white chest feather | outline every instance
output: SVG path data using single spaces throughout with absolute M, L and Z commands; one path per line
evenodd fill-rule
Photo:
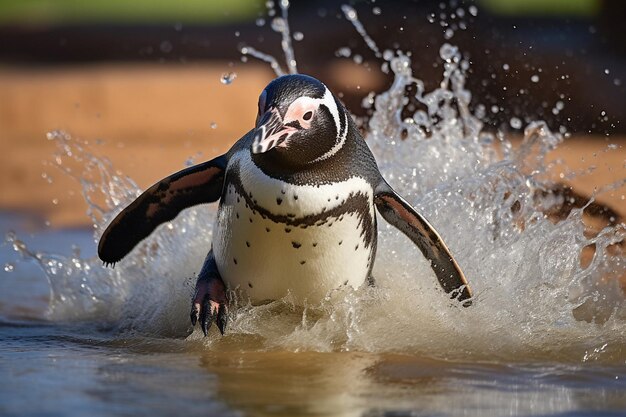
M 221 203 L 216 222 L 213 248 L 218 268 L 226 284 L 231 288 L 241 288 L 256 302 L 284 297 L 289 294 L 298 302 L 317 303 L 330 291 L 343 285 L 360 286 L 368 277 L 376 245 L 376 228 L 372 187 L 364 180 L 355 176 L 344 182 L 321 185 L 295 185 L 276 180 L 266 175 L 252 163 L 247 151 L 234 156 L 240 168 L 240 182 L 230 182 Z

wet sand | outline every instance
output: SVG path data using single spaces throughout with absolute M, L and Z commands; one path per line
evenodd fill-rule
M 4 150 L 0 155 L 0 209 L 31 213 L 49 221 L 52 227 L 83 226 L 89 223 L 79 183 L 50 164 L 56 145 L 46 139 L 46 132 L 55 129 L 63 129 L 75 137 L 88 142 L 94 153 L 108 157 L 119 171 L 129 176 L 143 189 L 170 173 L 182 168 L 191 156 L 197 162 L 211 158 L 224 151 L 254 124 L 257 96 L 273 75 L 266 65 L 253 63 L 237 68 L 237 77 L 231 85 L 220 83 L 221 74 L 229 71 L 228 63 L 218 63 L 182 66 L 154 65 L 108 65 L 43 68 L 0 68 L 0 142 Z M 593 172 L 565 181 L 583 195 L 592 195 L 597 188 L 626 178 L 626 137 L 606 137 L 587 135 L 573 135 L 550 156 L 563 159 L 572 171 L 582 172 L 594 167 Z M 625 190 L 623 186 L 615 190 L 601 193 L 597 199 L 626 217 Z M 552 172 L 556 180 L 562 170 L 562 164 Z M 337 68 L 338 76 L 347 79 L 344 68 Z M 609 144 L 616 144 L 618 149 L 608 149 Z
M 36 69 L 0 68 L 0 140 L 5 151 L 0 154 L 0 208 L 32 212 L 50 220 L 52 226 L 77 226 L 87 224 L 86 208 L 78 182 L 45 162 L 52 160 L 56 145 L 45 138 L 46 131 L 61 129 L 92 144 L 94 153 L 108 156 L 118 169 L 132 178 L 143 188 L 171 172 L 181 169 L 188 158 L 193 157 L 197 161 L 208 159 L 224 151 L 251 127 L 256 114 L 256 96 L 273 76 L 266 66 L 251 64 L 237 70 L 238 76 L 231 85 L 225 85 L 220 82 L 221 75 L 228 70 L 227 63 L 184 67 L 166 66 L 126 65 Z M 626 178 L 626 137 L 573 136 L 554 153 L 554 158 L 562 158 L 571 169 L 581 172 L 595 165 L 594 173 L 580 176 L 569 182 L 581 193 L 591 195 L 597 187 Z M 624 187 L 598 195 L 598 201 L 608 204 L 625 216 Z M 607 150 L 608 144 L 616 144 L 618 149 Z

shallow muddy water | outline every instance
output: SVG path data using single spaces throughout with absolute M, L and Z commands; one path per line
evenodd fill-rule
M 260 351 L 255 340 L 234 336 L 226 337 L 211 350 L 200 341 L 134 336 L 122 336 L 83 327 L 29 323 L 10 323 L 5 321 L 0 326 L 0 414 L 5 415 L 187 415 L 380 416 L 439 416 L 452 415 L 481 416 L 526 415 L 618 416 L 626 410 L 626 365 L 576 361 L 543 360 L 501 361 L 476 360 L 452 361 L 407 354 L 352 352 L 293 352 L 280 350 Z
M 445 43 L 439 51 L 443 70 L 441 86 L 431 92 L 412 74 L 410 56 L 399 51 L 382 51 L 366 36 L 368 44 L 396 79 L 388 91 L 370 96 L 363 104 L 373 110 L 365 135 L 387 180 L 436 226 L 466 274 L 475 294 L 471 308 L 464 308 L 441 292 L 428 262 L 404 236 L 380 219 L 378 252 L 374 269 L 377 286 L 333 291 L 318 305 L 295 306 L 289 298 L 258 306 L 249 305 L 243 293 L 234 290 L 227 334 L 222 338 L 213 327 L 206 339 L 189 325 L 190 299 L 198 272 L 211 241 L 215 205 L 192 208 L 159 229 L 113 269 L 103 267 L 95 255 L 95 243 L 109 220 L 140 193 L 139 188 L 85 141 L 59 131 L 47 134 L 59 150 L 51 158 L 56 166 L 79 181 L 90 209 L 94 230 L 39 230 L 31 235 L 19 226 L 21 219 L 5 212 L 0 219 L 6 242 L 0 250 L 0 415 L 274 415 L 383 416 L 622 415 L 626 412 L 626 300 L 621 283 L 626 272 L 623 244 L 626 226 L 610 212 L 596 229 L 586 224 L 583 208 L 567 207 L 571 198 L 548 180 L 546 154 L 560 144 L 564 137 L 539 120 L 525 126 L 523 143 L 515 150 L 504 133 L 483 132 L 480 110 L 470 111 L 471 93 L 463 87 L 468 64 L 455 46 Z M 347 18 L 364 34 L 352 8 L 343 8 Z M 624 189 L 624 182 L 598 185 L 598 191 Z M 248 55 L 263 57 L 258 51 L 248 48 Z M 563 165 L 563 177 L 574 175 Z

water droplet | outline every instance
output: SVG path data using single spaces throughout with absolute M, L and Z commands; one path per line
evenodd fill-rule
M 279 32 L 284 32 L 286 29 L 286 25 L 285 20 L 281 17 L 277 17 L 271 20 L 271 27 L 274 31 Z
M 472 5 L 468 8 L 469 13 L 473 16 L 476 17 L 478 13 L 478 10 L 476 6 Z
M 343 47 L 339 49 L 338 49 L 335 54 L 339 57 L 346 57 L 346 58 L 351 56 L 351 49 L 347 47 Z
M 240 32 L 239 31 L 235 31 L 235 37 L 239 37 L 240 36 Z
M 266 22 L 264 18 L 257 18 L 255 24 L 256 22 L 256 25 L 260 27 L 265 25 Z
M 515 117 L 512 117 L 510 120 L 510 126 L 515 129 L 521 129 L 522 127 L 522 122 L 519 118 Z
M 5 263 L 4 266 L 4 271 L 9 273 L 14 271 L 15 265 L 12 263 Z
M 451 39 L 454 35 L 454 31 L 450 28 L 449 28 L 445 30 L 444 34 L 444 38 L 447 40 Z
M 608 69 L 604 69 L 604 73 L 608 75 L 609 73 L 610 75 L 610 70 Z
M 539 76 L 535 74 L 531 76 L 531 81 L 534 83 L 538 83 L 539 81 Z
M 383 59 L 387 61 L 391 61 L 392 60 L 394 56 L 394 52 L 391 50 L 388 49 L 383 52 Z
M 44 179 L 47 183 L 51 184 L 53 182 L 53 178 L 48 174 L 44 172 L 41 175 L 42 179 Z
M 493 112 L 495 114 L 499 112 L 499 107 L 495 105 L 494 104 L 491 108 L 492 114 Z
M 357 15 L 356 10 L 352 7 L 348 5 L 345 4 L 341 6 L 342 10 L 347 19 L 352 21 L 357 19 Z
M 381 11 L 382 12 L 380 8 L 378 7 L 374 7 L 372 10 L 372 12 L 373 14 L 379 16 L 377 15 L 381 15 Z
M 294 40 L 298 41 L 302 41 L 304 37 L 303 33 L 301 32 L 294 32 L 293 35 Z
M 216 122 L 211 122 L 210 127 L 212 129 L 216 129 L 218 126 Z
M 457 56 L 458 52 L 458 48 L 455 46 L 451 45 L 447 43 L 445 43 L 441 46 L 440 51 L 440 55 L 442 59 L 448 62 L 451 62 L 454 57 Z
M 235 72 L 228 72 L 230 73 L 226 73 L 222 74 L 221 79 L 220 78 L 221 83 L 225 85 L 229 85 L 236 79 L 237 75 Z M 243 47 L 242 49 L 242 53 L 246 53 L 244 52 L 243 51 Z
M 161 52 L 165 53 L 169 53 L 172 51 L 173 47 L 173 46 L 171 42 L 166 40 L 166 41 L 161 42 L 160 47 Z
M 508 71 L 510 68 L 509 64 L 505 63 L 506 64 L 503 64 L 502 68 L 506 71 Z

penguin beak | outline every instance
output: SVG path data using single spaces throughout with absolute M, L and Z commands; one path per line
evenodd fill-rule
M 264 153 L 278 146 L 286 148 L 288 140 L 295 132 L 299 130 L 297 126 L 291 125 L 284 125 L 282 118 L 277 108 L 272 108 L 261 116 L 257 123 L 255 134 L 252 146 L 252 152 L 255 154 Z

